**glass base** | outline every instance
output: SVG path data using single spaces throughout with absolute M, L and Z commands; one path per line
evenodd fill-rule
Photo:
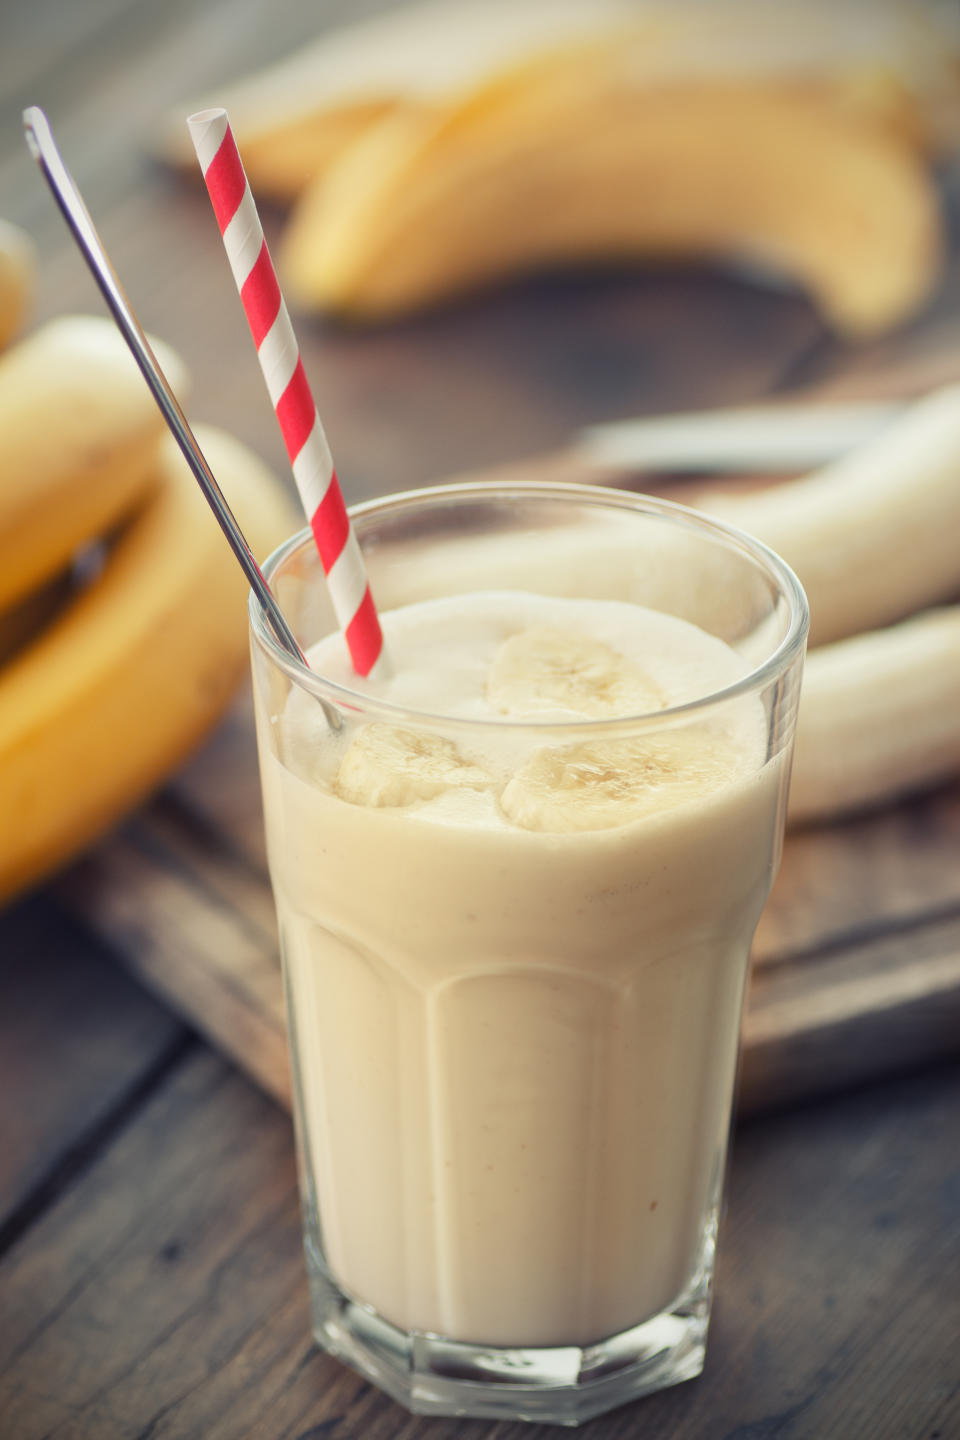
M 710 1234 L 694 1287 L 670 1309 L 626 1331 L 588 1346 L 510 1349 L 452 1341 L 434 1334 L 402 1331 L 381 1317 L 373 1308 L 349 1298 L 330 1278 L 320 1257 L 308 1254 L 314 1332 L 318 1345 L 350 1366 L 415 1414 L 528 1420 L 574 1426 L 636 1398 L 695 1377 L 703 1368 L 709 1314 L 714 1245 Z

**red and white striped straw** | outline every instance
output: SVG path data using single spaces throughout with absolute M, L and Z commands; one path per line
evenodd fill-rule
M 360 548 L 349 520 L 327 440 L 308 383 L 293 328 L 284 302 L 253 198 L 225 110 L 212 108 L 189 117 L 187 122 L 293 470 L 300 497 L 313 532 L 338 621 L 345 637 L 354 669 L 361 677 L 369 674 L 383 653 L 383 639 Z

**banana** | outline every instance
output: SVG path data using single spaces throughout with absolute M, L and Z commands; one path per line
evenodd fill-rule
M 631 0 L 545 0 L 459 0 L 430 0 L 346 25 L 305 46 L 286 59 L 194 104 L 193 110 L 215 103 L 228 109 L 250 183 L 257 195 L 290 202 L 376 122 L 399 111 L 433 113 L 490 73 L 542 47 L 545 33 L 553 42 L 594 34 L 599 25 L 621 23 L 629 14 Z M 182 105 L 168 120 L 159 148 L 167 160 L 194 173 L 197 161 L 184 129 Z
M 810 644 L 818 645 L 887 624 L 925 606 L 953 597 L 960 587 L 960 386 L 950 386 L 915 403 L 873 439 L 845 457 L 804 478 L 734 498 L 707 493 L 696 497 L 695 504 L 755 535 L 780 554 L 796 572 L 807 593 L 811 613 Z
M 591 741 L 537 750 L 506 784 L 500 799 L 501 809 L 512 822 L 524 829 L 554 833 L 593 831 L 616 827 L 698 799 L 738 777 L 744 766 L 743 753 L 720 731 L 702 723 L 653 736 Z
M 35 277 L 35 255 L 33 243 L 25 232 L 8 222 L 0 220 L 0 349 L 4 348 L 22 326 L 33 293 Z
M 292 299 L 366 321 L 393 317 L 518 272 L 546 265 L 669 256 L 755 263 L 787 275 L 806 287 L 829 321 L 845 335 L 869 335 L 896 324 L 922 304 L 940 276 L 943 229 L 934 187 L 914 146 L 888 129 L 825 99 L 804 84 L 694 79 L 663 85 L 639 85 L 633 72 L 638 48 L 619 38 L 540 57 L 496 76 L 445 110 L 396 112 L 371 128 L 301 197 L 282 242 L 280 262 Z
M 307 44 L 285 60 L 198 101 L 193 110 L 215 103 L 228 108 L 254 192 L 285 202 L 293 199 L 355 140 L 388 113 L 445 107 L 495 73 L 544 49 L 618 30 L 632 34 L 638 85 L 653 86 L 704 78 L 730 82 L 760 78 L 797 81 L 872 123 L 892 124 L 917 142 L 947 148 L 958 134 L 958 90 L 954 65 L 958 36 L 943 6 L 874 2 L 867 25 L 859 8 L 818 0 L 770 5 L 764 0 L 716 0 L 696 6 L 619 0 L 428 0 L 343 26 Z M 197 165 L 183 126 L 183 106 L 170 116 L 159 144 L 165 159 L 194 173 Z
M 807 658 L 800 706 L 788 814 L 791 823 L 821 820 L 887 803 L 960 772 L 960 605 L 928 612 L 889 629 L 861 635 L 812 651 Z
M 499 646 L 487 679 L 487 697 L 494 710 L 505 716 L 518 715 L 531 718 L 540 712 L 570 711 L 585 717 L 638 715 L 663 708 L 667 702 L 662 691 L 649 677 L 608 644 L 587 635 L 542 624 L 516 633 Z
M 73 316 L 55 320 L 0 356 L 0 611 L 66 567 L 78 547 L 107 533 L 156 480 L 156 447 L 165 426 L 135 364 L 113 323 L 105 318 Z M 153 342 L 163 367 L 177 391 L 182 394 L 187 382 L 181 361 L 169 348 Z
M 400 807 L 435 798 L 451 789 L 483 790 L 490 786 L 491 778 L 484 769 L 464 759 L 452 742 L 441 736 L 414 732 L 372 722 L 362 728 L 352 740 L 341 762 L 334 784 L 335 793 L 352 804 L 379 807 Z
M 0 668 L 48 625 L 79 587 L 71 570 L 67 570 L 28 595 L 10 608 L 0 613 Z
M 246 666 L 247 647 L 244 580 L 172 439 L 165 440 L 156 451 L 149 494 L 113 544 L 101 572 L 38 639 L 0 672 L 0 900 L 39 880 L 102 833 L 158 785 L 210 729 L 227 704 Z M 219 431 L 199 426 L 197 435 L 255 553 L 265 554 L 297 525 L 288 500 L 266 468 L 242 444 Z

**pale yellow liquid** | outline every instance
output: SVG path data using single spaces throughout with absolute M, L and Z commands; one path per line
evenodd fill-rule
M 296 699 L 260 725 L 280 726 L 282 763 L 262 745 L 267 833 L 289 987 L 301 1092 L 301 1142 L 331 1272 L 344 1289 L 397 1325 L 475 1342 L 511 1346 L 588 1345 L 666 1309 L 691 1285 L 721 1177 L 749 943 L 772 879 L 782 786 L 779 762 L 765 763 L 765 730 L 758 700 L 746 701 L 726 740 L 738 752 L 732 778 L 693 799 L 615 828 L 560 834 L 518 828 L 498 813 L 495 793 L 390 809 L 345 803 L 331 790 L 339 755 L 320 718 Z M 741 674 L 741 661 L 690 625 L 681 645 L 672 631 L 658 674 L 708 692 Z M 637 610 L 632 643 L 641 655 L 665 645 L 664 635 Z M 473 748 L 495 770 L 496 739 L 486 734 Z M 503 624 L 519 626 L 514 603 Z M 517 764 L 513 738 L 502 751 Z

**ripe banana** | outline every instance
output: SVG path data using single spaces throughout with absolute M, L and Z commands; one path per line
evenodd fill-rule
M 502 66 L 541 48 L 548 33 L 552 43 L 594 33 L 599 26 L 621 23 L 629 13 L 631 0 L 552 0 L 459 0 L 429 0 L 344 26 L 304 47 L 281 63 L 247 78 L 192 107 L 199 110 L 212 102 L 227 107 L 251 185 L 257 195 L 290 202 L 351 144 L 384 116 L 401 110 L 433 112 Z M 181 106 L 161 140 L 161 153 L 193 174 L 197 161 L 186 135 Z
M 66 567 L 77 549 L 88 541 L 104 536 L 156 481 L 156 447 L 165 426 L 120 335 L 109 319 L 75 316 L 55 320 L 0 356 L 0 611 Z M 179 394 L 187 384 L 181 361 L 171 350 L 154 342 L 161 364 Z
M 790 823 L 819 820 L 890 802 L 910 792 L 927 787 L 960 769 L 960 605 L 928 612 L 889 629 L 853 637 L 809 653 L 803 681 L 789 809 Z
M 960 386 L 952 386 L 925 397 L 896 418 L 879 436 L 838 461 L 802 479 L 738 497 L 722 497 L 706 491 L 695 503 L 763 540 L 792 566 L 807 591 L 811 615 L 810 642 L 817 645 L 883 626 L 929 604 L 948 599 L 960 591 Z
M 488 675 L 486 697 L 496 711 L 505 716 L 533 717 L 539 712 L 571 711 L 585 717 L 636 715 L 663 708 L 668 701 L 660 688 L 646 675 L 608 644 L 588 635 L 540 624 L 517 632 L 499 647 Z
M 32 242 L 26 233 L 10 223 L 0 220 L 0 349 L 4 348 L 21 327 L 32 297 L 35 275 L 35 256 Z
M 0 900 L 43 877 L 96 837 L 159 784 L 209 730 L 226 705 L 245 667 L 247 650 L 244 580 L 173 441 L 166 439 L 155 453 L 151 492 L 113 544 L 101 573 L 40 637 L 0 672 Z M 221 432 L 200 427 L 197 435 L 254 551 L 262 556 L 296 526 L 290 503 L 266 468 L 242 444 Z
M 229 111 L 254 192 L 284 201 L 292 200 L 367 129 L 390 112 L 445 107 L 498 71 L 548 48 L 632 27 L 638 84 L 650 86 L 700 79 L 727 80 L 794 79 L 870 122 L 891 124 L 919 142 L 948 145 L 957 135 L 956 26 L 951 34 L 944 7 L 874 0 L 867 25 L 858 6 L 838 6 L 830 0 L 781 1 L 774 9 L 764 0 L 711 0 L 710 5 L 647 3 L 637 0 L 428 0 L 343 26 L 304 46 L 288 59 L 197 102 L 192 109 L 222 103 Z M 167 159 L 194 174 L 197 162 L 184 130 L 181 106 L 170 118 L 159 147 Z
M 939 275 L 942 244 L 937 194 L 914 147 L 889 130 L 827 101 L 803 84 L 697 79 L 652 86 L 636 85 L 631 46 L 618 39 L 541 57 L 493 79 L 444 111 L 397 111 L 366 132 L 300 199 L 282 243 L 281 263 L 291 295 L 301 303 L 368 320 L 394 316 L 513 273 L 544 265 L 666 256 L 758 263 L 805 284 L 830 322 L 846 334 L 866 335 L 896 324 L 924 301 Z

